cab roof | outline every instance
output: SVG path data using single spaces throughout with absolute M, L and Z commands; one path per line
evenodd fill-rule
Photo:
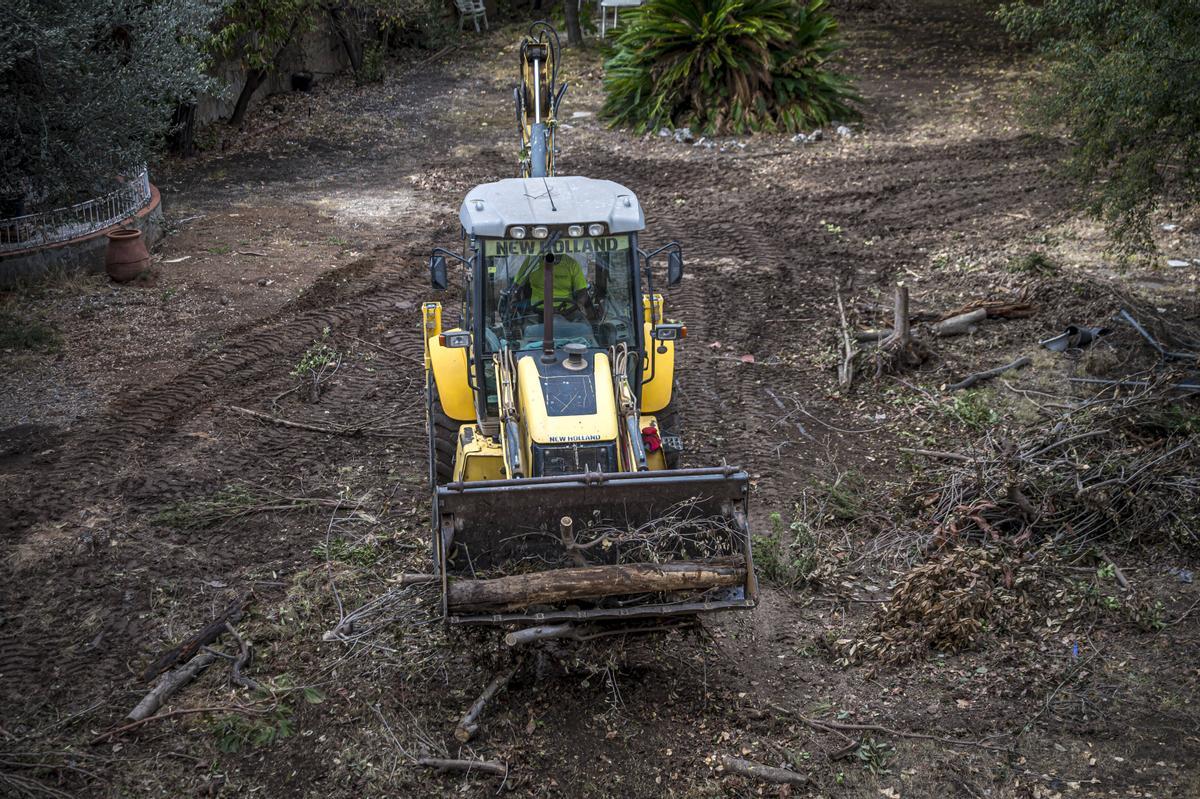
M 512 178 L 479 185 L 469 192 L 460 209 L 460 221 L 467 234 L 472 236 L 503 237 L 511 225 L 555 225 L 602 222 L 611 234 L 641 231 L 645 226 L 642 208 L 633 192 L 615 182 L 576 176 L 556 177 L 542 178 Z

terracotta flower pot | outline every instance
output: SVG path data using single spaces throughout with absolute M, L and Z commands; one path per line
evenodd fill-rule
M 108 241 L 105 260 L 106 273 L 116 282 L 123 283 L 131 281 L 148 269 L 151 261 L 149 253 L 140 230 L 134 229 L 121 229 L 107 234 Z

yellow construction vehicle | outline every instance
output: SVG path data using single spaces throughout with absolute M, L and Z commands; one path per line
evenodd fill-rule
M 613 181 L 555 175 L 553 137 L 564 88 L 557 80 L 558 41 L 551 26 L 537 22 L 521 44 L 521 83 L 514 93 L 522 147 L 518 177 L 476 186 L 461 205 L 462 252 L 436 248 L 429 263 L 433 288 L 448 289 L 450 262 L 463 265 L 461 321 L 449 327 L 440 302 L 423 304 L 430 479 L 433 490 L 433 559 L 447 621 L 459 623 L 563 622 L 674 616 L 755 605 L 757 592 L 747 519 L 748 475 L 735 467 L 677 468 L 682 447 L 674 388 L 676 348 L 687 332 L 682 324 L 664 319 L 664 296 L 653 288 L 655 258 L 664 256 L 668 287 L 683 279 L 683 252 L 676 241 L 647 253 L 639 244 L 645 218 L 635 193 Z

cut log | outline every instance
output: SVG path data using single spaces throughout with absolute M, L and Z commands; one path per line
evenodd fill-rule
M 751 761 L 726 755 L 722 759 L 722 764 L 726 771 L 733 773 L 776 784 L 785 784 L 803 786 L 810 784 L 812 779 L 807 775 L 761 764 Z
M 526 607 L 621 595 L 703 589 L 742 584 L 746 578 L 745 561 L 739 557 L 726 557 L 699 561 L 682 561 L 657 564 L 648 563 L 568 568 L 482 580 L 454 580 L 449 585 L 449 605 L 455 611 Z
M 976 325 L 987 318 L 987 309 L 980 308 L 942 321 L 933 326 L 934 334 L 941 337 L 964 334 L 972 331 Z

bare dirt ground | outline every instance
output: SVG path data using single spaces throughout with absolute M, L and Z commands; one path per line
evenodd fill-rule
M 444 631 L 419 593 L 388 630 L 355 647 L 321 638 L 347 612 L 391 587 L 397 574 L 426 569 L 428 506 L 418 303 L 431 298 L 423 261 L 432 246 L 457 243 L 457 205 L 470 186 L 513 173 L 510 89 L 517 30 L 471 38 L 432 61 L 423 53 L 395 66 L 382 86 L 330 80 L 311 94 L 266 99 L 242 134 L 213 129 L 208 154 L 157 173 L 173 232 L 157 249 L 154 286 L 118 287 L 97 276 L 33 286 L 6 301 L 59 332 L 54 345 L 0 352 L 0 499 L 5 575 L 0 594 L 0 792 L 80 796 L 712 796 L 787 794 L 723 772 L 722 754 L 795 767 L 813 779 L 791 796 L 1197 796 L 1197 634 L 1194 550 L 1158 544 L 1110 550 L 1142 604 L 1157 602 L 1161 624 L 1132 624 L 1109 572 L 1075 560 L 1076 589 L 1029 611 L 1025 624 L 986 630 L 961 653 L 926 651 L 904 664 L 853 657 L 845 644 L 870 638 L 892 585 L 921 559 L 904 488 L 930 464 L 901 447 L 960 451 L 1000 418 L 1031 418 L 1088 364 L 1036 350 L 1036 342 L 1072 324 L 1110 324 L 1117 291 L 1138 293 L 1150 306 L 1195 318 L 1195 270 L 1118 262 L 1103 255 L 1104 234 L 1069 210 L 1069 190 L 1053 172 L 1062 144 L 1023 132 L 1011 103 L 1031 63 L 1007 48 L 984 3 L 911 2 L 888 13 L 847 15 L 846 68 L 860 78 L 866 116 L 853 135 L 799 145 L 779 136 L 692 145 L 605 129 L 599 121 L 598 53 L 570 53 L 561 170 L 618 180 L 635 189 L 648 212 L 648 242 L 683 241 L 689 274 L 667 303 L 689 329 L 680 375 L 690 464 L 737 463 L 754 475 L 754 527 L 763 532 L 812 515 L 799 501 L 818 503 L 820 578 L 794 590 L 768 586 L 757 611 L 657 638 L 602 639 L 532 664 L 487 712 L 481 737 L 462 749 L 450 735 L 455 720 L 508 655 L 494 633 Z M 1024 297 L 1034 305 L 1031 317 L 993 322 L 974 336 L 942 340 L 920 371 L 837 389 L 839 285 L 855 327 L 883 324 L 895 280 L 910 286 L 915 310 L 940 314 L 975 299 Z M 269 693 L 230 688 L 226 667 L 215 666 L 167 707 L 177 715 L 97 743 L 145 693 L 142 670 L 247 590 L 252 602 L 238 628 L 258 652 L 250 673 Z M 1030 351 L 1035 365 L 963 403 L 940 392 L 941 384 Z M 507 779 L 437 775 L 410 764 L 419 753 L 477 756 L 510 764 Z M 295 373 L 315 346 L 333 355 L 316 398 Z M 235 408 L 256 410 L 337 433 L 264 424 Z M 1071 613 L 1074 590 L 1099 592 L 1116 602 Z M 1141 341 L 1123 329 L 1102 350 L 1115 362 Z M 1187 221 L 1162 246 L 1200 256 Z M 875 729 L 817 730 L 797 715 Z M 1043 254 L 1054 270 L 1020 269 L 1033 252 Z

